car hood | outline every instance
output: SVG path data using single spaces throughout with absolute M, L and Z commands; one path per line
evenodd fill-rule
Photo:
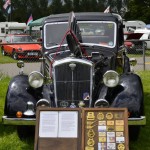
M 21 50 L 32 50 L 30 49 L 35 50 L 40 50 L 41 49 L 41 45 L 37 44 L 19 44 L 15 45 L 9 45 L 12 47 L 16 49 L 21 48 L 23 49 Z

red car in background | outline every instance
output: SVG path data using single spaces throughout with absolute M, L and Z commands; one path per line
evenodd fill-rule
M 37 59 L 41 57 L 42 55 L 41 50 L 41 46 L 40 44 L 36 44 L 32 43 L 34 42 L 31 36 L 26 34 L 8 34 L 5 39 L 6 40 L 2 43 L 1 47 L 1 51 L 3 56 L 7 55 L 11 55 L 13 59 L 18 60 L 16 59 L 31 58 L 35 58 Z

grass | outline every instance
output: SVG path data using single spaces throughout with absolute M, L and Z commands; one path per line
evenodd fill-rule
M 130 150 L 149 150 L 150 148 L 150 135 L 149 137 L 150 131 L 150 106 L 150 100 L 149 102 L 150 96 L 150 87 L 149 83 L 150 79 L 150 71 L 144 71 L 140 72 L 137 72 L 141 77 L 143 84 L 145 100 L 145 113 L 147 117 L 147 124 L 141 128 L 141 131 L 139 137 L 137 141 L 129 141 L 129 144 Z M 25 140 L 21 140 L 18 138 L 17 131 L 15 126 L 6 126 L 1 124 L 1 121 L 0 124 L 0 150 L 33 150 L 34 148 L 34 139 L 28 138 L 30 139 Z M 0 74 L 0 114 L 0 118 L 2 117 L 3 113 L 5 97 L 7 91 L 8 83 L 9 85 L 10 78 L 3 76 L 2 79 Z
M 16 63 L 17 61 L 13 59 L 9 56 L 3 56 L 1 52 L 1 47 L 0 49 L 0 64 L 11 63 Z
M 0 150 L 32 150 L 34 149 L 33 144 L 34 146 L 34 139 L 28 138 L 30 139 L 24 140 L 20 140 L 17 134 L 17 131 L 15 126 L 7 126 L 2 124 L 1 119 L 0 121 Z M 3 109 L 4 111 L 4 105 L 5 97 L 7 90 L 7 88 L 9 84 L 10 78 L 8 77 L 2 76 L 2 74 L 0 74 L 0 118 L 2 118 L 2 116 L 4 112 Z

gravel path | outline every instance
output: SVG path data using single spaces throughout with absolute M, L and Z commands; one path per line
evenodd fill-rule
M 20 73 L 19 72 L 20 69 L 18 68 L 16 63 L 11 63 L 9 64 L 0 64 L 0 74 L 6 75 L 7 76 L 12 77 Z M 33 71 L 39 71 L 40 69 L 40 63 L 25 63 L 25 65 L 23 69 L 25 74 L 28 74 Z

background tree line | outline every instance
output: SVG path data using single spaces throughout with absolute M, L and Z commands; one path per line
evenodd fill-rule
M 32 15 L 34 20 L 53 14 L 64 13 L 72 11 L 77 12 L 87 12 L 96 11 L 103 12 L 110 5 L 113 12 L 117 12 L 122 15 L 125 20 L 141 20 L 148 24 L 149 23 L 150 25 L 150 0 L 99 0 L 52 0 L 50 4 L 48 4 L 48 0 L 11 0 L 11 10 L 12 8 L 11 14 L 7 14 L 7 12 L 3 9 L 4 1 L 5 0 L 1 0 L 0 3 L 0 22 L 5 21 L 10 21 L 27 22 L 27 21 L 31 13 Z M 124 11 L 127 11 L 124 16 L 123 13 Z

